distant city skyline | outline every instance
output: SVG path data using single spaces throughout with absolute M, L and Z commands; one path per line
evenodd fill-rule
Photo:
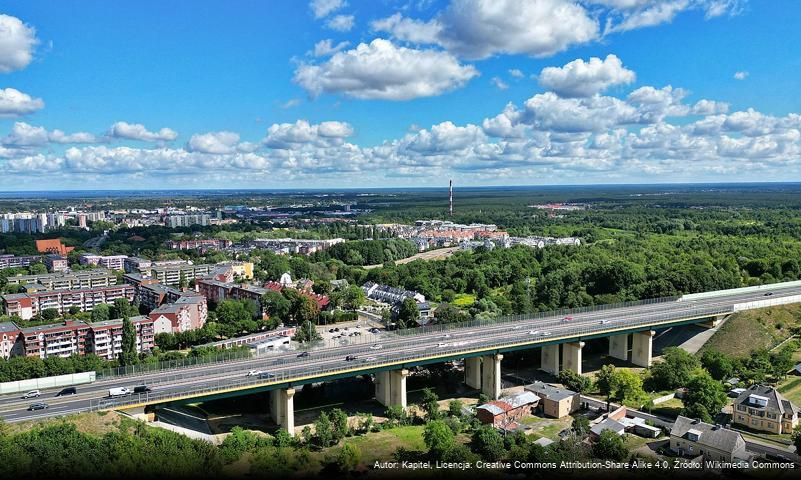
M 489 185 L 638 184 L 801 180 L 801 36 L 797 33 L 801 12 L 793 0 L 529 0 L 404 0 L 392 1 L 331 0 L 217 3 L 210 1 L 132 2 L 9 0 L 0 10 L 0 191 L 180 189 L 265 189 L 418 187 L 459 188 Z

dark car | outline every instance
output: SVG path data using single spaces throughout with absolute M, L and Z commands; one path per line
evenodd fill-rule
M 276 378 L 276 374 L 268 372 L 261 372 L 258 376 L 259 379 L 271 379 Z
M 45 403 L 33 403 L 35 404 L 31 404 L 28 408 L 29 411 L 34 411 L 47 409 L 49 406 Z
M 55 395 L 57 397 L 70 395 L 74 395 L 77 394 L 77 389 L 74 387 L 68 387 L 63 389 Z
M 773 294 L 773 292 L 768 292 L 763 295 L 765 296 L 772 296 Z
M 346 361 L 351 361 L 356 360 L 357 357 L 354 355 L 347 355 L 345 358 Z
M 305 357 L 309 357 L 310 356 L 310 352 L 306 351 L 304 351 L 300 353 L 296 356 L 299 358 Z
M 142 385 L 138 386 L 134 386 L 133 393 L 146 393 L 151 391 L 150 387 L 146 385 Z

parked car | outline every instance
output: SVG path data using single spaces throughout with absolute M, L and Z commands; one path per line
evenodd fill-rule
M 32 398 L 38 398 L 41 394 L 42 393 L 38 390 L 33 390 L 26 393 L 22 396 L 23 399 Z
M 77 390 L 76 387 L 68 387 L 63 389 L 55 395 L 57 397 L 77 394 Z
M 29 406 L 28 409 L 30 411 L 44 410 L 48 408 L 48 404 L 40 402 L 38 403 L 34 403 Z

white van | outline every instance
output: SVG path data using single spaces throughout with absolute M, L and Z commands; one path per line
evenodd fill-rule
M 115 397 L 126 396 L 130 394 L 132 392 L 126 387 L 118 387 L 120 388 L 115 388 L 109 389 L 109 397 Z

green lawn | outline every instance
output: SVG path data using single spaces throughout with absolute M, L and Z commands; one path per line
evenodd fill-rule
M 708 350 L 716 350 L 737 357 L 747 356 L 750 351 L 760 347 L 771 348 L 787 338 L 792 334 L 792 327 L 801 320 L 801 306 L 795 305 L 788 305 L 741 312 L 734 314 L 710 339 L 699 353 Z
M 424 426 L 403 426 L 355 437 L 348 438 L 342 441 L 355 446 L 360 450 L 363 462 L 369 464 L 379 459 L 384 460 L 391 459 L 394 452 L 400 447 L 410 450 L 426 450 L 425 444 L 423 438 Z M 333 447 L 337 449 L 341 447 Z
M 476 300 L 476 296 L 471 294 L 466 294 L 460 293 L 455 296 L 453 303 L 453 305 L 460 307 L 469 307 L 473 305 Z
M 797 405 L 801 403 L 801 377 L 790 376 L 778 386 L 778 391 L 784 395 L 789 400 Z

